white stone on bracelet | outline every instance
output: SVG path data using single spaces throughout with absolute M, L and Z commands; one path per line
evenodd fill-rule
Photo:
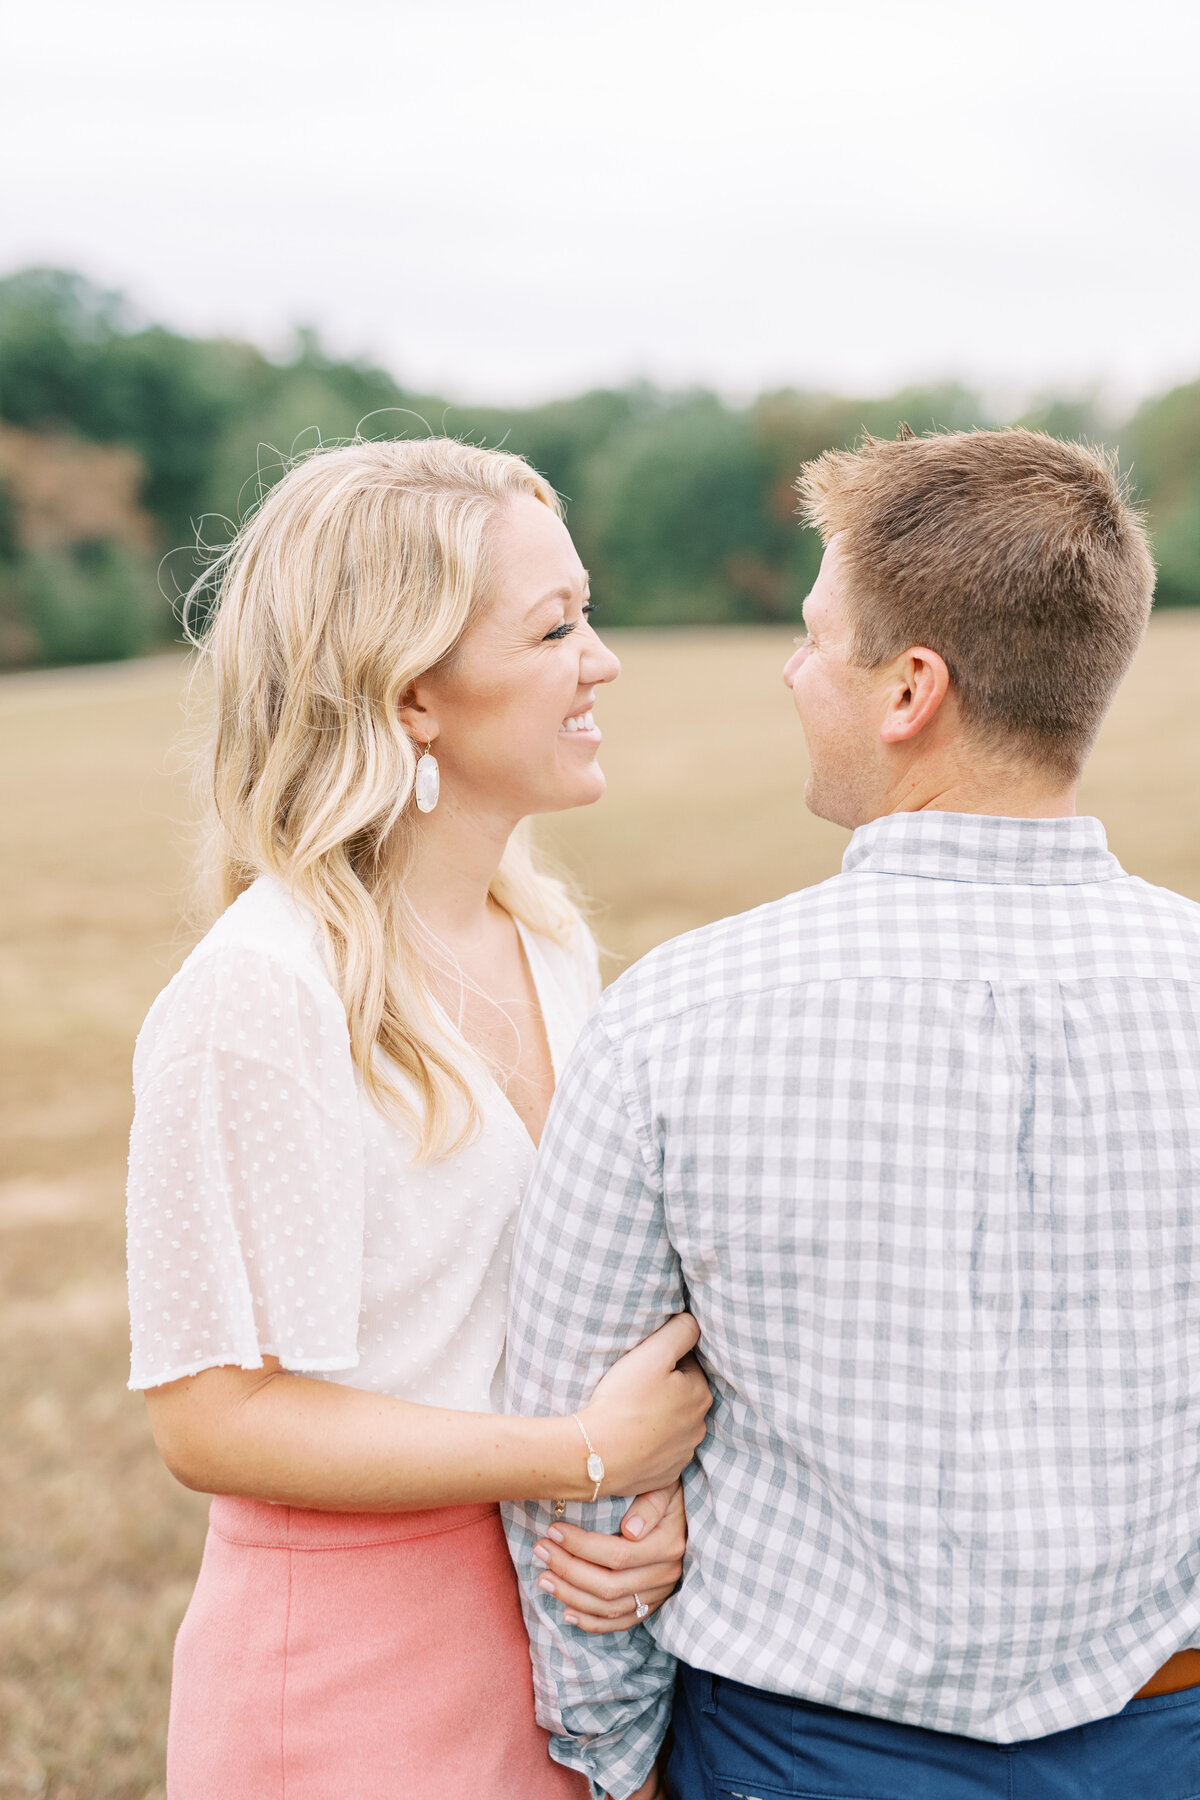
M 572 1415 L 578 1426 L 589 1452 L 586 1465 L 587 1477 L 595 1483 L 592 1499 L 593 1504 L 598 1498 L 600 1488 L 605 1476 L 605 1465 L 596 1450 L 584 1425 L 577 1412 Z

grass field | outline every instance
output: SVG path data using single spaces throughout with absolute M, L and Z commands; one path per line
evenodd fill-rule
M 187 789 L 168 757 L 180 720 L 181 664 L 168 660 L 82 674 L 18 678 L 0 684 L 0 769 L 6 854 L 0 872 L 0 1155 L 0 1417 L 0 1540 L 0 1800 L 143 1800 L 162 1795 L 162 1749 L 171 1640 L 191 1587 L 203 1534 L 205 1502 L 173 1485 L 150 1448 L 140 1399 L 126 1393 L 121 1196 L 132 1039 L 148 1004 L 188 947 L 179 923 L 186 878 Z M 846 835 L 807 816 L 802 806 L 803 758 L 790 702 L 777 677 L 791 640 L 776 632 L 613 634 L 626 676 L 602 701 L 610 795 L 601 807 L 554 822 L 552 842 L 599 904 L 597 930 L 614 954 L 633 957 L 667 936 L 835 872 Z M 1158 618 L 1094 758 L 1083 801 L 1107 820 L 1111 844 L 1129 869 L 1200 899 L 1200 614 Z

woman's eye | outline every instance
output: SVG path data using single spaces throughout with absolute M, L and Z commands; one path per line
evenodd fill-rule
M 543 641 L 557 641 L 563 639 L 572 633 L 577 628 L 572 621 L 565 621 L 546 635 Z M 581 612 L 585 618 L 595 610 L 595 603 L 589 600 L 582 605 Z

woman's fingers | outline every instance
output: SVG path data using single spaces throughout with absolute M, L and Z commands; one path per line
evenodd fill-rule
M 565 1519 L 556 1521 L 549 1529 L 553 1536 L 540 1539 L 534 1554 L 544 1553 L 548 1556 L 559 1546 L 572 1556 L 610 1570 L 621 1570 L 645 1561 L 646 1553 L 641 1544 L 628 1541 L 616 1534 L 594 1532 L 570 1524 Z
M 623 1536 L 632 1537 L 647 1554 L 652 1546 L 655 1556 L 682 1557 L 687 1545 L 687 1515 L 682 1483 L 677 1480 L 668 1487 L 656 1490 L 636 1500 L 622 1521 L 621 1530 Z M 663 1504 L 657 1523 L 647 1530 L 637 1530 L 646 1500 Z
M 611 1571 L 569 1554 L 557 1546 L 551 1546 L 549 1561 L 535 1558 L 535 1568 L 539 1577 L 546 1574 L 556 1582 L 566 1580 L 577 1590 L 606 1605 L 627 1600 L 633 1593 L 649 1586 L 675 1587 L 681 1577 L 682 1565 L 678 1559 L 665 1558 L 652 1561 L 644 1559 L 640 1565 L 617 1571 Z
M 567 1583 L 555 1580 L 553 1598 L 563 1607 L 565 1620 L 592 1634 L 627 1630 L 640 1622 L 632 1595 L 612 1603 L 605 1603 Z M 639 1599 L 649 1609 L 643 1617 L 648 1617 L 660 1607 L 674 1589 L 661 1585 L 637 1590 Z
M 681 1494 L 680 1483 L 676 1483 L 638 1496 L 624 1515 L 620 1529 L 623 1537 L 641 1542 L 662 1523 L 676 1497 Z
M 667 1369 L 678 1364 L 699 1342 L 700 1328 L 693 1316 L 688 1313 L 681 1313 L 673 1316 L 644 1341 L 646 1348 L 652 1347 Z
M 561 1520 L 555 1522 L 546 1537 L 539 1541 L 536 1552 L 548 1555 L 557 1543 L 571 1555 L 602 1568 L 615 1571 L 635 1569 L 649 1561 L 679 1560 L 686 1546 L 686 1519 L 681 1490 L 677 1484 L 655 1491 L 668 1497 L 666 1508 L 656 1524 L 643 1534 L 634 1533 L 632 1542 L 625 1536 L 590 1531 Z

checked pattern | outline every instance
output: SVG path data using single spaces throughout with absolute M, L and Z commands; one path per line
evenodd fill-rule
M 560 1607 L 535 1587 L 530 1551 L 549 1516 L 535 1505 L 505 1508 L 533 1645 L 538 1708 L 556 1756 L 620 1799 L 645 1779 L 666 1727 L 675 1659 L 775 1692 L 1003 1744 L 1116 1713 L 1155 1668 L 1200 1633 L 1200 906 L 1123 873 L 1096 822 L 908 813 L 859 829 L 834 880 L 663 945 L 611 987 L 576 1048 L 553 1108 L 513 1255 L 507 1404 L 524 1413 L 574 1410 L 614 1358 L 683 1306 L 696 1313 L 715 1398 L 708 1435 L 686 1477 L 691 1540 L 682 1588 L 644 1628 L 595 1639 L 562 1624 Z M 574 1509 L 581 1522 L 613 1530 L 624 1502 Z

